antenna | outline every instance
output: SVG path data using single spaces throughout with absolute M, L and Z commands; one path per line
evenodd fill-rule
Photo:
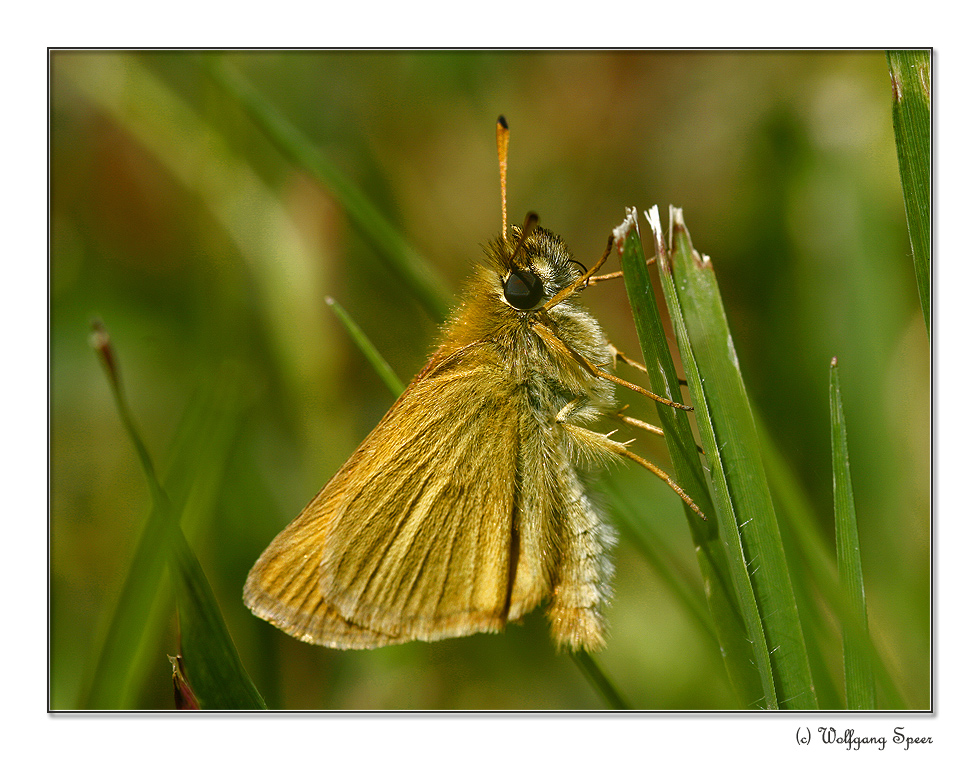
M 507 155 L 509 139 L 509 128 L 505 118 L 502 114 L 498 119 L 496 125 L 496 139 L 498 159 L 500 172 L 502 215 L 502 229 L 504 242 L 506 243 L 508 230 L 507 225 L 506 190 L 506 181 Z

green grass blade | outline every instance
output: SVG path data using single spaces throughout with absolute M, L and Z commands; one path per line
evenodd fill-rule
M 931 242 L 930 212 L 931 206 L 931 53 L 926 50 L 912 51 L 888 51 L 887 58 L 892 83 L 893 103 L 893 120 L 900 173 L 910 237 L 916 281 L 927 332 L 931 336 L 930 286 Z
M 823 596 L 823 603 L 816 605 L 825 611 L 820 620 L 821 628 L 836 630 L 849 613 L 839 583 L 834 559 L 801 486 L 764 426 L 760 424 L 758 428 L 767 472 L 775 499 L 782 509 L 781 516 L 787 518 L 783 524 L 789 527 L 793 550 L 797 552 L 811 578 L 812 594 Z M 866 655 L 871 658 L 879 689 L 881 706 L 890 709 L 907 709 L 908 701 L 899 690 L 895 674 L 890 670 L 878 648 L 869 643 Z
M 773 494 L 782 509 L 781 513 L 793 539 L 793 550 L 797 552 L 811 578 L 811 590 L 823 597 L 824 602 L 818 605 L 831 615 L 830 621 L 826 612 L 821 618 L 821 627 L 837 629 L 850 613 L 840 586 L 832 551 L 827 545 L 823 533 L 818 526 L 802 489 L 765 427 L 760 424 L 758 430 Z M 908 701 L 899 690 L 895 674 L 890 670 L 878 648 L 868 641 L 866 655 L 872 661 L 880 693 L 879 703 L 888 709 L 907 709 Z M 852 625 L 860 627 L 854 611 Z
M 647 368 L 652 390 L 659 395 L 682 403 L 684 402 L 655 299 L 634 213 L 614 232 L 614 240 L 624 274 L 624 283 L 636 326 L 642 353 Z M 700 520 L 685 507 L 685 512 L 699 535 L 709 536 L 714 532 L 712 516 L 713 505 L 687 412 L 659 403 L 657 407 L 669 452 L 677 473 L 678 481 L 709 520 Z
M 202 568 L 182 533 L 178 529 L 173 533 L 171 567 L 178 604 L 180 627 L 180 648 L 189 681 L 202 709 L 241 710 L 266 709 L 266 704 L 246 672 L 222 617 L 216 600 Z
M 858 617 L 857 628 L 847 619 L 843 625 L 843 649 L 846 704 L 848 709 L 869 710 L 877 709 L 873 667 L 861 643 L 868 640 L 867 613 L 854 498 L 850 472 L 844 416 L 837 359 L 831 361 L 830 387 L 831 430 L 833 463 L 834 505 L 838 568 L 839 577 L 846 603 L 854 616 Z
M 152 510 L 158 517 L 161 532 L 157 537 L 169 550 L 168 557 L 180 614 L 182 643 L 181 648 L 189 678 L 202 707 L 209 709 L 265 709 L 265 703 L 246 673 L 222 618 L 212 590 L 179 525 L 179 516 L 161 485 L 148 450 L 143 442 L 124 396 L 117 362 L 105 329 L 98 324 L 92 332 L 92 344 L 107 374 L 119 415 L 135 448 L 151 494 Z
M 354 321 L 346 310 L 331 297 L 327 297 L 325 301 L 341 322 L 348 334 L 386 386 L 396 398 L 401 395 L 405 386 L 397 376 L 388 363 L 358 325 Z
M 433 318 L 440 322 L 446 318 L 452 293 L 430 267 L 404 239 L 370 200 L 315 148 L 309 140 L 285 118 L 248 82 L 223 61 L 208 57 L 208 70 L 222 89 L 235 99 L 272 142 L 288 159 L 320 181 L 334 196 L 346 211 L 354 225 Z
M 159 510 L 151 510 L 139 540 L 95 662 L 93 673 L 88 678 L 79 702 L 83 709 L 120 709 L 129 706 L 145 675 L 154 665 L 149 659 L 149 641 L 162 627 L 167 608 L 161 588 L 168 546 L 158 538 L 165 532 L 165 516 Z M 240 395 L 240 377 L 236 374 L 220 373 L 208 394 L 201 394 L 189 405 L 171 447 L 173 459 L 165 481 L 165 491 L 173 496 L 174 513 L 179 519 L 190 497 L 194 502 L 194 512 L 200 512 L 213 505 L 217 486 L 231 445 Z
M 763 465 L 760 445 L 711 261 L 695 252 L 679 209 L 671 209 L 670 255 L 661 259 L 661 275 L 690 387 L 709 465 L 731 572 L 764 686 L 771 672 L 779 707 L 791 709 L 817 709 L 815 693 L 796 601 Z
M 745 707 L 765 704 L 774 708 L 776 704 L 775 692 L 769 677 L 767 689 L 763 687 L 758 670 L 751 666 L 753 655 L 748 643 L 750 637 L 736 600 L 738 595 L 727 571 L 726 553 L 719 531 L 719 524 L 687 413 L 658 403 L 657 408 L 675 473 L 675 480 L 699 506 L 708 519 L 702 522 L 682 503 L 694 544 L 699 567 L 702 575 L 706 597 L 725 666 L 737 697 Z M 659 395 L 681 401 L 681 393 L 640 240 L 634 212 L 615 233 L 616 248 L 620 254 L 624 280 L 652 390 Z
M 825 532 L 818 525 L 810 502 L 783 453 L 774 442 L 762 419 L 756 419 L 756 425 L 769 485 L 777 509 L 792 577 L 803 580 L 795 587 L 816 692 L 821 709 L 844 709 L 843 685 L 839 678 L 838 659 L 839 621 L 836 590 L 836 568 Z

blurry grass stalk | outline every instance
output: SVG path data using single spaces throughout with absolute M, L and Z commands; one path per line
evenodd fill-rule
M 929 50 L 888 51 L 887 58 L 891 78 L 893 99 L 893 121 L 900 174 L 910 238 L 916 280 L 927 333 L 931 336 L 931 308 L 930 303 L 931 281 L 931 227 L 930 222 L 931 200 L 931 58 Z
M 831 361 L 830 382 L 830 400 L 835 528 L 837 549 L 838 574 L 844 597 L 844 603 L 851 612 L 842 622 L 843 654 L 846 703 L 848 709 L 871 710 L 876 708 L 875 682 L 872 663 L 867 654 L 869 643 L 867 613 L 854 498 L 849 465 L 846 431 L 840 385 L 837 357 Z
M 359 326 L 344 308 L 329 295 L 324 300 L 340 321 L 347 333 L 392 394 L 397 399 L 404 390 L 405 386 L 394 372 L 390 365 L 384 358 Z
M 161 486 L 148 450 L 140 435 L 124 395 L 118 363 L 105 328 L 96 323 L 91 336 L 91 343 L 105 370 L 118 412 L 128 435 L 135 448 L 151 494 L 153 524 L 160 527 L 157 539 L 165 546 L 178 605 L 180 628 L 180 654 L 185 664 L 187 677 L 195 697 L 204 709 L 264 709 L 266 705 L 242 665 L 203 570 L 187 542 L 179 524 L 180 515 Z
M 592 687 L 602 698 L 611 710 L 627 710 L 631 709 L 618 691 L 592 656 L 584 650 L 577 650 L 569 653 L 571 657 Z
M 719 638 L 729 671 L 744 678 L 745 665 L 737 672 L 726 660 L 733 659 L 721 634 L 727 628 L 731 637 L 739 617 L 752 647 L 746 662 L 756 668 L 761 697 L 755 702 L 769 708 L 816 709 L 817 703 L 804 637 L 785 554 L 763 466 L 761 448 L 711 263 L 693 249 L 680 209 L 670 209 L 670 249 L 665 248 L 656 207 L 646 214 L 656 238 L 661 279 L 710 470 L 714 506 L 707 526 L 691 528 L 702 569 L 709 563 L 717 576 L 732 591 L 729 605 L 711 604 L 709 576 L 705 573 L 710 606 L 719 628 Z M 642 336 L 652 330 L 645 324 L 657 310 L 654 302 L 643 314 L 634 312 L 654 390 L 662 382 L 670 385 L 675 375 L 666 346 L 648 348 Z M 675 456 L 670 433 L 667 438 L 679 482 L 686 489 L 693 487 L 686 481 L 696 473 L 693 486 L 701 491 L 700 461 L 695 457 L 689 423 L 677 424 L 691 442 Z M 620 237 L 639 239 L 634 212 L 624 225 L 629 228 Z M 623 253 L 628 292 L 645 284 L 629 271 Z M 671 416 L 660 413 L 666 430 Z M 738 694 L 747 688 L 732 680 Z M 643 272 L 652 301 L 649 276 Z
M 249 82 L 217 56 L 206 56 L 206 69 L 223 91 L 235 100 L 274 145 L 297 167 L 314 177 L 329 191 L 345 210 L 354 225 L 390 269 L 419 301 L 434 320 L 440 322 L 447 317 L 451 294 L 444 282 L 435 274 L 429 265 L 406 241 L 374 204 L 288 120 L 283 117 Z
M 404 390 L 404 386 L 394 374 L 387 362 L 356 322 L 334 299 L 327 297 L 327 302 L 341 321 L 342 325 L 356 345 L 390 390 L 396 400 Z M 579 651 L 569 653 L 572 659 L 596 692 L 611 709 L 626 710 L 630 708 L 621 694 L 589 652 Z

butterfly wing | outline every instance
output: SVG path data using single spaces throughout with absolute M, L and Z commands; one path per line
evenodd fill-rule
M 534 606 L 547 589 L 538 583 L 533 598 L 511 599 L 517 567 L 515 513 L 522 414 L 513 379 L 496 363 L 492 346 L 475 345 L 440 362 L 430 363 L 336 475 L 301 513 L 273 542 L 250 572 L 244 599 L 253 612 L 305 641 L 338 648 L 368 648 L 415 639 L 431 640 L 502 629 L 514 603 L 524 610 Z

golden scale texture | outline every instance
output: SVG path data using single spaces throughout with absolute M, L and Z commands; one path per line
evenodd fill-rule
M 509 241 L 499 237 L 489 243 L 487 261 L 468 284 L 462 303 L 443 329 L 441 346 L 373 431 L 308 506 L 267 548 L 249 574 L 243 598 L 253 613 L 303 641 L 335 648 L 371 648 L 413 640 L 434 640 L 500 630 L 546 600 L 553 638 L 560 648 L 598 650 L 604 645 L 603 605 L 610 599 L 612 566 L 608 556 L 616 537 L 586 496 L 578 468 L 621 453 L 622 446 L 585 427 L 614 406 L 613 383 L 588 369 L 609 363 L 610 348 L 597 321 L 578 303 L 584 279 L 557 234 L 528 223 L 512 229 Z M 529 305 L 507 289 L 514 272 L 542 285 L 540 299 Z M 578 286 L 553 304 L 548 302 L 574 284 Z

